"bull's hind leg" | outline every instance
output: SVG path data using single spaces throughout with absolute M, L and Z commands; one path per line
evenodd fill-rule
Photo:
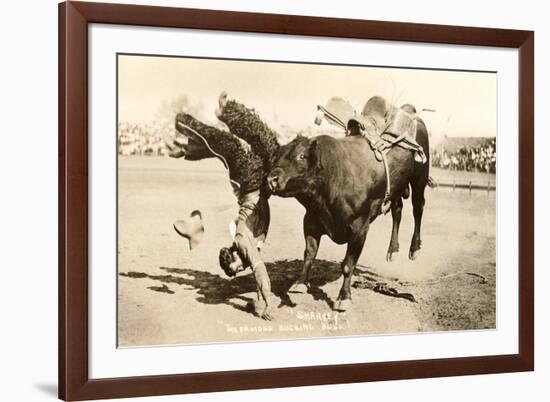
M 337 299 L 334 305 L 334 310 L 344 312 L 351 306 L 351 279 L 358 260 L 364 245 L 368 228 L 368 223 L 366 223 L 361 230 L 353 231 L 348 242 L 346 255 L 341 265 L 343 276 L 344 277 L 342 286 Z
M 323 233 L 321 225 L 313 215 L 308 213 L 304 216 L 303 225 L 304 233 L 306 245 L 304 253 L 304 262 L 300 278 L 290 287 L 289 292 L 294 293 L 307 293 L 309 284 L 309 275 L 312 264 L 316 257 L 318 250 L 321 237 Z
M 393 261 L 395 255 L 399 250 L 399 230 L 401 221 L 403 204 L 401 197 L 392 202 L 391 210 L 393 223 L 391 237 L 387 254 L 386 259 L 388 262 Z
M 414 231 L 410 246 L 409 257 L 410 260 L 414 260 L 418 257 L 421 247 L 421 237 L 420 233 L 421 229 L 421 225 L 425 200 L 424 192 L 425 192 L 426 183 L 423 181 L 421 182 L 412 183 L 412 199 L 414 222 Z

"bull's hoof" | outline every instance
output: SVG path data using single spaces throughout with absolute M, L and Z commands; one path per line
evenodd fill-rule
M 304 294 L 308 292 L 308 287 L 305 283 L 301 282 L 296 282 L 290 287 L 289 292 L 289 293 L 293 293 Z
M 387 262 L 391 262 L 395 260 L 398 254 L 398 251 L 388 251 L 386 256 L 386 260 Z
M 344 312 L 348 310 L 351 306 L 351 299 L 342 299 L 344 300 L 337 299 L 335 303 L 333 308 L 335 311 Z
M 415 250 L 410 250 L 409 255 L 409 259 L 413 261 L 419 256 L 421 250 L 419 249 Z

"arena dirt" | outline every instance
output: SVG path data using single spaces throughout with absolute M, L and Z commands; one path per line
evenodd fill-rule
M 422 229 L 423 249 L 418 259 L 412 263 L 407 257 L 413 227 L 410 200 L 405 201 L 400 236 L 401 251 L 396 261 L 387 263 L 385 257 L 391 230 L 391 215 L 379 217 L 372 225 L 352 283 L 353 306 L 345 313 L 337 313 L 331 308 L 341 286 L 340 261 L 345 253 L 345 246 L 338 246 L 323 236 L 318 257 L 312 270 L 312 286 L 308 294 L 288 294 L 287 290 L 300 272 L 304 246 L 302 230 L 303 207 L 294 199 L 270 198 L 272 224 L 263 253 L 271 279 L 273 290 L 280 302 L 270 323 L 255 316 L 251 303 L 256 297 L 254 280 L 249 270 L 232 279 L 226 278 L 217 263 L 218 249 L 231 243 L 227 225 L 237 211 L 237 204 L 221 164 L 215 160 L 196 162 L 148 157 L 119 158 L 118 197 L 118 340 L 121 347 L 152 345 L 242 341 L 247 340 L 408 333 L 427 331 L 485 329 L 495 328 L 496 239 L 495 192 L 442 189 L 427 189 L 425 211 Z M 195 209 L 202 210 L 206 229 L 204 241 L 191 252 L 183 239 L 174 232 L 171 224 Z M 360 286 L 361 281 L 372 277 L 396 287 L 398 291 L 413 293 L 417 302 L 391 297 Z M 450 173 L 434 170 L 431 175 L 437 179 Z M 453 172 L 453 179 L 460 179 L 462 174 Z M 483 175 L 478 181 L 487 183 L 487 177 Z

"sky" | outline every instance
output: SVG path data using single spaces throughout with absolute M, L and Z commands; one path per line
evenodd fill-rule
M 436 112 L 420 111 L 420 116 L 424 119 L 433 138 L 475 136 L 496 136 L 497 86 L 497 73 L 445 71 L 380 67 L 351 66 L 201 59 L 193 58 L 119 55 L 119 120 L 140 123 L 150 122 L 159 116 L 162 105 L 184 95 L 200 116 L 195 116 L 209 123 L 214 123 L 218 96 L 224 90 L 228 92 L 229 97 L 255 109 L 265 121 L 275 129 L 285 125 L 296 131 L 312 127 L 317 105 L 324 105 L 331 96 L 340 96 L 349 100 L 359 112 L 370 97 L 376 95 L 383 96 L 398 106 L 409 102 L 418 109 L 432 109 Z

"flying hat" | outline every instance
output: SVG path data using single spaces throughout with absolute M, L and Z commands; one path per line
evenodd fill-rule
M 189 246 L 190 250 L 199 245 L 204 237 L 204 225 L 202 219 L 202 213 L 198 210 L 194 210 L 189 217 L 183 220 L 179 220 L 174 223 L 173 226 L 176 232 L 181 236 L 185 238 L 189 241 Z

